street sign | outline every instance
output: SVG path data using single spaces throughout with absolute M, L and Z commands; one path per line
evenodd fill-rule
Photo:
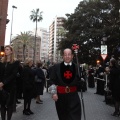
M 107 45 L 101 45 L 101 54 L 107 54 Z
M 104 61 L 106 59 L 107 55 L 108 54 L 101 54 L 101 56 L 103 59 Z
M 101 56 L 103 59 L 104 61 L 106 59 L 107 55 L 107 45 L 101 45 Z

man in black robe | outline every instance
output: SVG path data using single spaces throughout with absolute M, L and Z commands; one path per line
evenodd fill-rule
M 63 62 L 60 63 L 53 66 L 52 71 L 50 76 L 50 80 L 52 80 L 53 84 L 51 87 L 51 89 L 52 97 L 55 102 L 57 112 L 59 120 L 81 120 L 81 105 L 79 96 L 77 90 L 77 85 L 80 80 L 80 77 L 79 79 L 76 63 L 75 65 L 72 61 L 73 57 L 72 50 L 68 48 L 63 51 Z

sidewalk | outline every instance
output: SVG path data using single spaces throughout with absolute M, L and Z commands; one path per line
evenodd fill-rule
M 106 105 L 104 101 L 103 103 L 104 98 L 105 97 L 100 95 L 94 94 L 96 90 L 94 89 L 96 88 L 88 88 L 88 90 L 87 91 L 83 93 L 84 99 L 86 118 L 86 120 L 120 120 L 120 117 L 117 117 L 111 116 L 111 113 L 113 113 L 114 109 L 115 108 L 109 105 Z M 32 104 L 31 109 L 34 113 L 34 115 L 26 116 L 22 114 L 23 108 L 23 101 L 22 99 L 22 103 L 17 106 L 17 110 L 16 113 L 13 114 L 13 119 L 11 120 L 58 120 L 58 119 L 55 108 L 54 102 L 51 98 L 51 96 L 50 94 L 45 92 L 43 96 L 41 96 L 43 101 L 43 104 L 36 104 L 34 99 L 32 100 Z M 79 95 L 81 95 L 80 92 Z M 83 118 L 81 119 L 84 120 Z M 83 117 L 83 115 L 81 116 Z
M 85 106 L 86 116 L 86 120 L 120 120 L 120 118 L 118 117 L 111 116 L 111 113 L 115 112 L 114 111 L 114 107 L 110 106 L 111 105 L 106 105 L 104 101 L 103 103 L 104 99 L 104 96 L 100 95 L 94 94 L 96 92 L 95 88 L 88 88 L 88 91 L 84 93 L 84 100 Z M 84 120 L 83 118 L 82 120 Z M 80 93 L 79 94 L 80 96 Z

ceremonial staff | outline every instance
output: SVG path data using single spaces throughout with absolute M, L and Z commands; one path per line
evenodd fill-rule
M 73 44 L 72 49 L 73 49 L 76 56 L 77 65 L 79 78 L 80 78 L 80 72 L 78 60 L 78 55 L 77 57 L 78 53 L 79 45 L 75 44 Z M 84 120 L 86 120 L 85 110 L 84 103 L 83 95 L 82 88 L 81 89 L 81 94 L 82 108 L 83 108 L 82 111 L 83 109 Z M 80 86 L 83 86 L 82 81 L 81 83 L 82 85 Z

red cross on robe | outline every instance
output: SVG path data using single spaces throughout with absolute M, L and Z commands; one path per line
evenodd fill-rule
M 68 70 L 64 72 L 64 77 L 67 79 L 71 79 L 72 77 L 72 72 Z

